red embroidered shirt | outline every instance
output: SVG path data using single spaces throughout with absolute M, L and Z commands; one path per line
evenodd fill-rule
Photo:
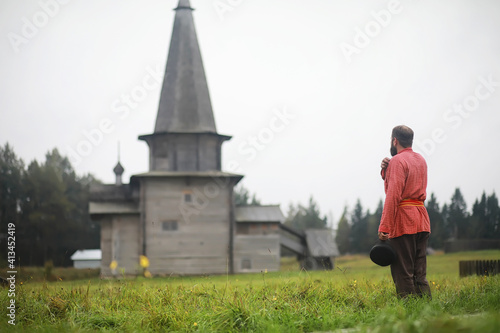
M 379 228 L 379 232 L 389 233 L 389 238 L 393 238 L 408 234 L 415 234 L 419 232 L 430 232 L 430 220 L 425 206 L 415 206 L 411 205 L 398 207 L 402 200 L 407 199 L 419 200 L 423 202 L 426 198 L 427 176 L 427 165 L 425 160 L 420 154 L 416 153 L 410 148 L 405 148 L 390 160 L 387 168 L 381 172 L 382 177 L 384 181 L 386 197 L 380 224 Z

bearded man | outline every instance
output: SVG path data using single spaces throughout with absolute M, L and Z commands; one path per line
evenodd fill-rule
M 398 297 L 406 297 L 410 295 L 427 296 L 431 299 L 431 292 L 426 276 L 426 257 L 427 245 L 430 233 L 430 220 L 425 206 L 427 181 L 427 165 L 425 160 L 420 154 L 413 152 L 412 147 L 414 132 L 409 127 L 403 125 L 394 127 L 392 133 L 390 150 L 392 158 L 384 158 L 381 164 L 381 175 L 384 182 L 386 197 L 378 232 L 379 240 L 389 240 L 396 253 L 396 258 L 391 265 L 391 274 L 396 287 Z

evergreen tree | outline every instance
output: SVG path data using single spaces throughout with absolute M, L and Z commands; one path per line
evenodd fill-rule
M 490 238 L 491 236 L 491 231 L 489 237 L 488 233 L 487 208 L 487 197 L 484 191 L 481 197 L 481 201 L 477 200 L 477 198 L 473 205 L 471 220 L 471 225 L 470 232 L 471 238 Z
M 500 239 L 500 210 L 498 200 L 494 192 L 489 197 L 484 191 L 480 201 L 476 200 L 473 206 L 472 213 L 471 230 L 473 230 L 476 238 L 495 239 Z
M 25 183 L 26 191 L 26 200 L 23 206 L 23 223 L 27 228 L 25 237 L 23 237 L 23 241 L 35 240 L 35 247 L 39 251 L 29 251 L 29 264 L 35 263 L 40 265 L 50 260 L 52 260 L 56 266 L 65 265 L 63 245 L 71 235 L 71 228 L 74 222 L 69 220 L 75 205 L 67 199 L 66 192 L 66 185 L 63 180 L 63 176 L 49 163 L 39 165 L 35 160 L 28 167 Z M 30 249 L 29 243 L 21 247 L 24 249 Z
M 500 239 L 500 211 L 499 202 L 494 192 L 488 197 L 486 204 L 486 233 L 485 237 L 488 238 Z
M 88 210 L 88 196 L 89 184 L 95 180 L 90 174 L 82 178 L 78 178 L 67 158 L 63 157 L 55 149 L 46 154 L 46 160 L 42 165 L 33 160 L 26 170 L 22 161 L 18 160 L 10 146 L 6 143 L 5 147 L 0 147 L 0 219 L 3 234 L 9 222 L 14 222 L 16 226 L 16 254 L 20 265 L 42 265 L 51 259 L 56 266 L 71 265 L 70 256 L 79 248 L 99 248 L 99 228 L 90 221 Z M 3 245 L 0 252 L 7 248 Z
M 294 218 L 295 216 L 298 212 L 298 206 L 296 206 L 291 202 L 290 201 L 288 208 L 285 219 L 284 224 L 291 226 L 291 222 Z
M 4 147 L 0 146 L 0 260 L 7 260 L 7 237 L 1 237 L 7 234 L 9 223 L 14 223 L 16 227 L 16 235 L 20 230 L 19 220 L 20 212 L 20 203 L 24 196 L 22 185 L 24 174 L 24 162 L 18 158 L 7 142 Z
M 451 239 L 452 237 L 454 228 L 450 220 L 449 208 L 447 204 L 444 204 L 441 210 L 441 217 L 443 221 L 444 229 L 444 236 L 445 234 L 444 240 L 445 242 Z
M 327 224 L 327 220 L 326 216 L 322 217 L 319 208 L 311 195 L 307 208 L 299 204 L 297 207 L 290 206 L 289 211 L 285 224 L 291 227 L 299 230 L 312 229 L 317 229 L 326 228 Z
M 456 188 L 451 200 L 448 213 L 449 223 L 451 224 L 453 232 L 452 233 L 452 237 L 456 239 L 465 239 L 469 238 L 468 232 L 469 230 L 468 226 L 469 222 L 469 216 L 467 211 L 467 207 L 464 199 L 459 188 Z
M 431 229 L 431 233 L 429 241 L 429 247 L 440 249 L 444 248 L 444 242 L 447 238 L 443 217 L 439 207 L 439 205 L 435 196 L 433 192 L 430 198 L 427 202 L 426 208 L 430 219 Z
M 261 203 L 259 199 L 257 199 L 255 194 L 254 193 L 251 197 L 249 192 L 246 188 L 242 186 L 239 186 L 235 188 L 234 195 L 235 205 L 238 206 L 260 205 L 261 205 Z
M 351 251 L 350 244 L 350 227 L 348 219 L 348 214 L 347 207 L 344 207 L 343 213 L 338 223 L 335 241 L 341 254 L 349 253 Z
M 350 237 L 351 248 L 353 252 L 357 253 L 366 252 L 366 240 L 368 228 L 367 216 L 363 214 L 363 209 L 360 200 L 358 199 L 353 212 L 351 215 L 351 239 Z
M 383 208 L 383 202 L 384 201 L 380 200 L 377 206 L 377 208 L 374 214 L 367 213 L 367 232 L 364 244 L 364 248 L 367 252 L 371 248 L 378 239 L 378 229 L 380 224 Z

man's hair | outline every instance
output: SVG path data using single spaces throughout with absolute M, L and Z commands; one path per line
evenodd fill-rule
M 413 140 L 414 134 L 413 130 L 407 126 L 403 125 L 401 125 L 393 128 L 392 135 L 392 137 L 397 139 L 400 145 L 405 148 L 412 147 Z

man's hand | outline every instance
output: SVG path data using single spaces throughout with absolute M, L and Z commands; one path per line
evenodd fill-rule
M 389 234 L 387 233 L 380 232 L 379 231 L 378 236 L 381 241 L 385 241 L 389 239 Z
M 381 163 L 381 167 L 382 169 L 386 169 L 388 166 L 390 159 L 391 158 L 387 158 L 387 157 L 383 159 Z

